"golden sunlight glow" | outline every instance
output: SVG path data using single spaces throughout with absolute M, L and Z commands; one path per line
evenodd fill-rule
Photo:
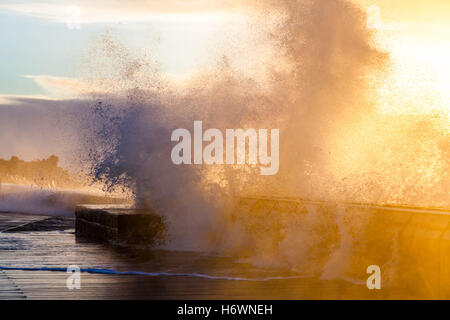
M 391 71 L 388 80 L 381 89 L 382 102 L 381 111 L 424 113 L 439 111 L 448 114 L 450 110 L 450 62 L 448 58 L 450 54 L 450 42 L 442 41 L 449 38 L 450 33 L 437 29 L 432 32 L 442 35 L 442 39 L 434 39 L 411 35 L 404 31 L 384 31 L 388 34 L 384 37 L 386 47 L 390 53 L 392 61 Z
M 450 23 L 448 19 L 450 12 L 450 2 L 445 0 L 422 1 L 418 0 L 410 1 L 390 1 L 354 0 L 364 8 L 374 5 L 380 7 L 380 27 L 377 31 L 377 45 L 390 53 L 391 61 L 388 78 L 380 90 L 379 108 L 380 112 L 409 113 L 419 114 L 421 113 L 440 112 L 448 115 L 450 111 L 450 54 Z

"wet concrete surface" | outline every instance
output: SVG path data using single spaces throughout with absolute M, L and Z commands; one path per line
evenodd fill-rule
M 334 281 L 322 280 L 285 270 L 258 268 L 229 257 L 220 257 L 192 252 L 182 252 L 131 247 L 86 241 L 75 238 L 72 218 L 38 216 L 9 213 L 0 213 L 0 290 L 0 299 L 201 299 L 388 299 L 417 298 L 402 290 L 388 288 L 380 290 L 368 290 L 364 283 L 354 283 L 347 281 Z M 67 267 L 75 265 L 86 271 L 81 273 L 81 288 L 72 290 L 67 289 L 67 280 L 70 274 L 63 272 Z M 144 275 L 132 274 L 119 274 L 127 271 L 148 273 Z M 89 273 L 93 269 L 100 270 L 100 273 Z M 113 271 L 109 273 L 102 273 L 102 269 Z M 31 271 L 25 268 L 36 268 Z

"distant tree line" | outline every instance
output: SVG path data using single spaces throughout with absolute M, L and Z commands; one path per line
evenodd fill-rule
M 74 179 L 69 172 L 58 166 L 59 158 L 55 154 L 46 159 L 33 161 L 27 161 L 21 160 L 16 156 L 12 156 L 9 160 L 1 159 L 0 157 L 0 182 L 5 183 L 28 184 L 49 187 L 75 187 L 79 185 Z

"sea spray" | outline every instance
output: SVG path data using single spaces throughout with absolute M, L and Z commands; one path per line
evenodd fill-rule
M 251 79 L 234 68 L 230 57 L 222 57 L 215 70 L 205 70 L 183 84 L 182 88 L 171 83 L 164 75 L 109 36 L 103 37 L 98 51 L 114 71 L 110 78 L 103 74 L 101 78 L 112 84 L 110 91 L 93 97 L 98 101 L 88 115 L 87 145 L 94 179 L 105 183 L 108 189 L 123 188 L 131 191 L 138 207 L 151 206 L 156 212 L 167 217 L 169 232 L 168 248 L 226 253 L 248 258 L 250 262 L 265 265 L 281 265 L 298 270 L 305 269 L 325 270 L 325 276 L 340 277 L 345 271 L 345 259 L 352 249 L 352 237 L 360 235 L 347 233 L 349 221 L 355 222 L 357 230 L 365 228 L 366 220 L 352 220 L 352 214 L 341 210 L 326 214 L 308 206 L 292 215 L 280 215 L 267 220 L 265 215 L 243 217 L 260 230 L 257 238 L 232 217 L 242 213 L 235 202 L 242 195 L 258 195 L 376 203 L 405 203 L 421 205 L 449 205 L 445 195 L 448 188 L 448 151 L 443 144 L 445 137 L 427 118 L 428 130 L 419 135 L 416 130 L 420 125 L 400 116 L 392 120 L 376 111 L 377 85 L 383 78 L 388 55 L 376 49 L 372 40 L 373 30 L 368 29 L 364 11 L 347 1 L 288 0 L 283 2 L 262 1 L 255 10 L 261 24 L 273 21 L 273 30 L 266 36 L 270 41 L 271 58 L 260 62 L 268 77 Z M 274 176 L 260 176 L 257 169 L 249 165 L 229 166 L 203 165 L 177 167 L 171 160 L 171 133 L 178 128 L 186 128 L 199 118 L 206 125 L 223 131 L 229 128 L 280 128 L 280 171 Z M 271 225 L 269 221 L 280 222 L 289 225 L 279 242 L 275 233 L 265 232 Z M 413 161 L 410 153 L 419 143 L 400 145 L 412 135 L 420 139 L 428 147 L 418 148 Z M 412 162 L 412 168 L 396 166 L 403 162 Z M 262 32 L 250 24 L 249 32 Z M 420 198 L 416 192 L 410 192 L 416 188 L 422 190 Z M 245 55 L 252 56 L 256 52 L 249 51 Z M 329 271 L 339 265 L 339 270 Z

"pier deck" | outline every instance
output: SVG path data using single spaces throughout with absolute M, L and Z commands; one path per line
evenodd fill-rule
M 255 267 L 233 258 L 220 257 L 191 252 L 180 252 L 136 247 L 114 246 L 107 243 L 91 242 L 75 236 L 75 218 L 59 218 L 11 213 L 0 213 L 0 299 L 284 299 L 423 299 L 445 297 L 447 293 L 445 283 L 434 288 L 439 290 L 416 293 L 408 288 L 400 287 L 384 287 L 380 290 L 368 290 L 365 284 L 365 265 L 361 277 L 342 280 L 324 280 L 316 275 L 307 276 L 286 270 Z M 377 226 L 378 231 L 388 224 L 401 237 L 407 237 L 408 241 L 400 241 L 401 246 L 408 246 L 411 254 L 419 247 L 421 256 L 407 256 L 408 268 L 413 269 L 418 266 L 413 258 L 423 258 L 429 271 L 439 267 L 440 280 L 445 279 L 447 260 L 434 261 L 427 259 L 433 256 L 443 257 L 435 249 L 435 241 L 446 243 L 449 217 L 445 212 L 431 214 L 414 209 L 402 208 L 398 214 L 393 208 L 372 208 L 372 212 L 389 211 L 388 220 L 374 220 L 372 226 Z M 281 209 L 302 214 L 301 205 L 296 207 L 278 200 L 244 199 L 237 209 L 241 215 L 254 214 L 256 209 L 267 214 L 278 214 Z M 81 289 L 69 290 L 65 284 L 69 276 L 64 269 L 72 265 L 77 265 L 83 270 L 100 269 L 115 270 L 114 274 L 81 272 Z M 387 230 L 382 230 L 374 235 L 374 239 L 385 239 Z M 146 272 L 146 274 L 119 274 L 128 271 Z M 39 268 L 35 272 L 28 268 Z M 328 210 L 321 205 L 322 210 Z M 248 280 L 235 280 L 244 278 Z

